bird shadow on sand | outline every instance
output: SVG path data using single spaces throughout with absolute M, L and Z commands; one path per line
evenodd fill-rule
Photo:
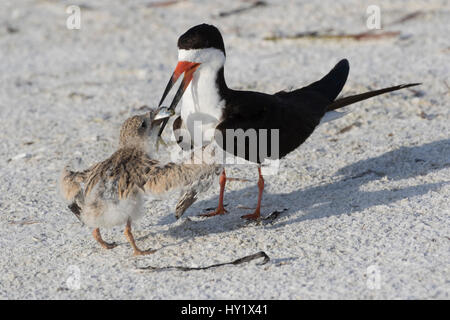
M 289 193 L 264 193 L 263 201 L 267 206 L 262 207 L 262 215 L 266 216 L 276 210 L 288 209 L 283 212 L 271 223 L 259 222 L 269 228 L 277 228 L 302 221 L 358 212 L 379 205 L 387 205 L 403 199 L 414 198 L 439 189 L 450 182 L 449 180 L 396 188 L 386 186 L 387 190 L 365 191 L 360 187 L 372 181 L 384 179 L 395 181 L 428 174 L 428 173 L 450 167 L 450 139 L 445 139 L 417 146 L 401 147 L 395 150 L 387 152 L 379 156 L 359 161 L 338 170 L 335 174 L 336 181 L 313 186 L 300 187 L 300 189 Z M 225 197 L 228 202 L 228 214 L 205 219 L 191 217 L 197 214 L 204 208 L 214 206 L 217 202 L 217 196 L 211 199 L 199 201 L 183 216 L 183 221 L 177 222 L 168 231 L 174 238 L 181 238 L 194 237 L 217 233 L 224 233 L 245 227 L 256 226 L 258 222 L 249 222 L 239 219 L 241 215 L 249 212 L 236 208 L 238 200 L 244 206 L 254 207 L 258 189 L 253 185 L 239 190 L 227 191 Z M 176 219 L 172 215 L 164 217 L 162 223 L 173 223 Z M 249 198 L 243 195 L 252 193 L 256 196 Z M 444 164 L 435 159 L 448 159 Z

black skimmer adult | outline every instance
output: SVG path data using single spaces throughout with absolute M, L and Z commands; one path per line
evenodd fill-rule
M 163 165 L 150 157 L 148 139 L 153 133 L 156 137 L 162 119 L 155 119 L 156 112 L 152 111 L 147 114 L 134 116 L 126 120 L 122 126 L 120 133 L 119 149 L 107 159 L 94 165 L 83 171 L 74 171 L 67 167 L 63 170 L 60 183 L 63 197 L 68 201 L 69 208 L 79 220 L 94 228 L 93 235 L 103 248 L 110 249 L 116 247 L 116 243 L 108 243 L 103 240 L 100 233 L 100 228 L 126 224 L 125 235 L 134 250 L 134 255 L 148 255 L 156 250 L 140 250 L 137 246 L 131 230 L 131 223 L 141 217 L 143 213 L 143 196 L 149 196 L 153 198 L 168 197 L 174 192 L 183 194 L 176 207 L 177 215 L 181 215 L 195 200 L 198 193 L 208 189 L 212 183 L 222 170 L 222 166 L 211 164 L 182 164 L 168 163 Z
M 160 105 L 180 75 L 185 74 L 181 84 L 169 108 L 174 109 L 184 93 L 180 116 L 175 122 L 177 127 L 184 126 L 194 137 L 194 125 L 201 121 L 203 134 L 202 143 L 213 140 L 214 136 L 205 136 L 214 128 L 221 132 L 222 141 L 216 142 L 229 153 L 260 164 L 265 159 L 261 159 L 259 149 L 257 153 L 258 157 L 251 159 L 248 151 L 250 146 L 246 139 L 245 152 L 239 152 L 236 144 L 228 151 L 226 141 L 226 129 L 243 130 L 255 129 L 258 133 L 258 149 L 260 137 L 260 129 L 278 129 L 279 137 L 278 155 L 280 159 L 301 145 L 312 133 L 318 124 L 338 109 L 363 100 L 385 93 L 413 86 L 420 83 L 404 84 L 337 99 L 347 79 L 350 65 L 346 59 L 341 60 L 330 72 L 321 79 L 305 87 L 288 92 L 283 91 L 272 94 L 230 89 L 225 82 L 224 67 L 226 56 L 224 43 L 220 31 L 213 25 L 201 24 L 191 28 L 178 38 L 178 63 L 161 99 Z M 259 219 L 264 182 L 260 166 L 258 166 L 259 179 L 258 184 L 259 191 L 256 209 L 252 214 L 241 216 L 246 219 Z M 224 169 L 220 178 L 220 193 L 218 208 L 206 216 L 211 216 L 225 213 L 223 202 L 224 188 L 227 180 Z M 271 139 L 266 137 L 268 150 L 271 149 Z M 161 127 L 160 135 L 167 122 L 166 120 Z

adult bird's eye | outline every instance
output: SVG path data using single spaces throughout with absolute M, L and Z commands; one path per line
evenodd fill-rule
M 147 126 L 147 124 L 144 120 L 141 125 L 142 128 L 146 128 Z

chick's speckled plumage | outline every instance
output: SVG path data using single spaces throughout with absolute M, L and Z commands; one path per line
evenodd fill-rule
M 202 164 L 178 164 L 172 163 L 162 164 L 150 157 L 147 151 L 148 139 L 154 128 L 158 128 L 153 121 L 155 113 L 150 111 L 150 114 L 132 117 L 126 120 L 122 126 L 120 133 L 119 149 L 107 159 L 92 166 L 86 170 L 77 172 L 70 170 L 68 166 L 63 170 L 61 180 L 61 187 L 64 198 L 69 202 L 69 208 L 78 218 L 89 226 L 97 228 L 102 227 L 110 227 L 131 222 L 142 216 L 143 212 L 143 196 L 149 196 L 158 197 L 166 195 L 170 192 L 178 192 L 184 195 L 180 198 L 183 204 L 177 206 L 177 216 L 182 214 L 187 207 L 194 202 L 197 194 L 209 187 L 220 171 L 220 167 L 216 165 Z M 95 238 L 100 237 L 98 229 Z M 191 198 L 185 202 L 186 196 Z

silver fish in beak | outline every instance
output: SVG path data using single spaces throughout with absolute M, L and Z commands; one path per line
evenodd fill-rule
M 153 120 L 154 124 L 156 122 L 158 123 L 163 120 L 167 120 L 176 113 L 175 112 L 173 109 L 169 109 L 169 108 L 165 106 L 162 106 L 157 109 L 156 114 Z
M 169 120 L 171 116 L 175 115 L 175 111 L 174 108 L 170 108 L 165 106 L 160 106 L 157 110 L 152 122 L 152 126 L 159 126 L 156 143 L 156 149 L 158 152 L 159 148 L 160 143 L 161 144 L 165 146 L 166 146 L 166 144 L 163 139 L 162 140 L 161 134 L 165 126 Z

